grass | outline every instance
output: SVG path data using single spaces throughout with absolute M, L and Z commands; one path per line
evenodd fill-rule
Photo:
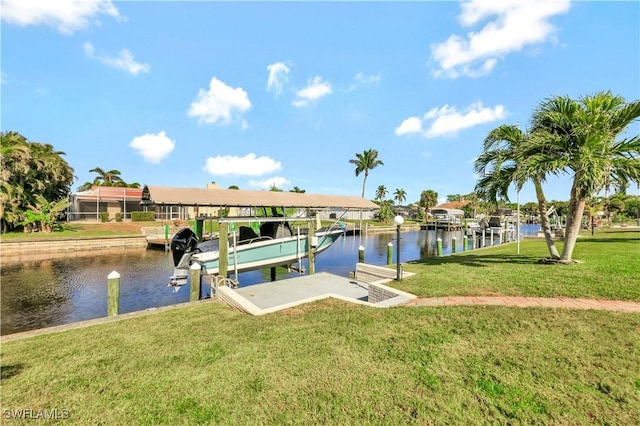
M 372 309 L 328 301 L 261 318 L 250 317 L 213 303 L 204 303 L 183 310 L 3 344 L 2 402 L 3 408 L 67 409 L 73 424 L 259 424 L 263 423 L 366 424 L 590 423 L 633 424 L 640 422 L 640 345 L 640 316 L 606 312 L 484 307 Z
M 61 238 L 97 237 L 110 236 L 135 235 L 142 235 L 141 230 L 142 227 L 159 227 L 165 224 L 161 222 L 107 222 L 103 223 L 99 222 L 70 222 L 61 224 L 61 230 L 47 233 L 41 232 L 28 233 L 22 232 L 10 232 L 2 234 L 2 240 L 22 240 Z
M 405 270 L 418 273 L 416 278 L 399 283 L 399 288 L 422 297 L 472 295 L 492 295 L 557 297 L 561 296 L 629 300 L 640 301 L 640 229 L 611 228 L 600 230 L 593 237 L 586 233 L 579 238 L 572 257 L 581 263 L 570 265 L 540 265 L 536 261 L 549 255 L 545 243 L 540 240 L 526 240 L 521 243 L 520 255 L 516 255 L 516 243 L 460 253 L 446 257 L 424 259 L 406 264 Z M 562 241 L 556 243 L 562 251 Z
M 211 301 L 118 322 L 2 343 L 2 410 L 20 408 L 69 410 L 70 424 L 529 424 L 640 424 L 640 315 L 613 312 L 489 306 L 427 307 L 376 309 L 328 300 L 261 317 L 248 317 Z M 401 282 L 403 288 L 429 295 L 450 293 L 465 294 L 576 292 L 579 296 L 617 294 L 637 300 L 639 233 L 626 231 L 581 238 L 575 256 L 585 262 L 574 265 L 538 265 L 533 262 L 544 254 L 544 241 L 524 242 L 521 256 L 516 256 L 514 244 L 407 265 L 418 274 Z M 598 278 L 621 288 L 612 292 L 596 282 Z M 555 274 L 561 277 L 555 285 L 550 278 Z

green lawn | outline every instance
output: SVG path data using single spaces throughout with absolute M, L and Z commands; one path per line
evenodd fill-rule
M 24 408 L 69 410 L 69 424 L 518 424 L 640 424 L 640 315 L 613 312 L 489 306 L 369 308 L 328 300 L 261 317 L 251 317 L 210 301 L 133 319 L 4 343 L 2 347 L 2 410 Z M 599 297 L 610 294 L 638 301 L 640 233 L 627 231 L 581 238 L 575 257 L 584 262 L 576 265 L 536 265 L 534 260 L 545 255 L 543 241 L 524 242 L 521 256 L 515 256 L 515 244 L 407 265 L 418 275 L 402 282 L 402 288 L 426 295 L 459 294 L 570 294 Z M 559 277 L 554 291 L 552 275 Z
M 437 258 L 429 258 L 405 265 L 405 270 L 419 273 L 414 279 L 404 281 L 397 287 L 423 297 L 454 295 L 521 295 L 551 297 L 561 296 L 629 300 L 640 301 L 640 229 L 611 228 L 598 231 L 595 236 L 585 233 L 579 237 L 573 256 L 579 263 L 571 265 L 540 265 L 536 261 L 549 255 L 543 240 L 524 240 L 520 246 L 520 255 L 515 254 L 517 249 L 514 243 Z M 557 243 L 559 251 L 562 247 L 561 241 Z

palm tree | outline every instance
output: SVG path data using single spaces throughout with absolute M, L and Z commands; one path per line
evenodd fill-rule
M 93 185 L 116 186 L 116 183 L 123 182 L 122 178 L 120 177 L 121 173 L 119 170 L 114 169 L 106 171 L 99 167 L 89 170 L 90 173 L 97 173 L 98 175 L 94 180 Z
M 531 141 L 533 155 L 526 161 L 541 174 L 573 173 L 573 177 L 567 219 L 565 241 L 560 260 L 564 262 L 572 262 L 572 254 L 579 232 L 585 205 L 589 197 L 598 193 L 609 184 L 614 183 L 618 186 L 631 182 L 640 182 L 640 136 L 636 135 L 619 140 L 617 139 L 640 115 L 640 100 L 626 103 L 624 99 L 609 92 L 599 92 L 593 95 L 584 96 L 577 101 L 565 96 L 561 96 L 545 99 L 533 113 L 533 132 L 537 135 Z
M 362 199 L 365 195 L 365 191 L 366 181 L 370 170 L 380 165 L 385 165 L 382 161 L 378 159 L 378 151 L 374 149 L 364 150 L 363 153 L 356 153 L 356 158 L 349 160 L 349 162 L 356 165 L 355 173 L 356 177 L 364 172 L 364 177 L 362 191 Z
M 431 208 L 432 208 L 438 204 L 438 193 L 430 189 L 422 191 L 419 202 L 418 201 L 419 206 L 425 209 L 425 217 L 428 217 L 429 212 Z
M 394 192 L 394 198 L 398 203 L 399 207 L 406 199 L 406 192 L 404 189 L 400 188 L 401 189 L 396 189 Z
M 381 201 L 383 201 L 388 193 L 388 192 L 387 188 L 383 185 L 379 185 L 376 191 L 375 199 Z
M 483 144 L 483 151 L 474 164 L 475 170 L 481 177 L 476 185 L 475 190 L 482 198 L 489 202 L 497 203 L 497 199 L 501 198 L 508 201 L 508 188 L 514 181 L 519 192 L 526 181 L 531 180 L 534 185 L 538 202 L 538 208 L 540 215 L 541 226 L 549 252 L 551 258 L 559 260 L 560 256 L 554 242 L 549 219 L 547 213 L 546 200 L 542 186 L 545 174 L 527 169 L 526 156 L 531 155 L 534 151 L 523 152 L 527 147 L 526 142 L 530 137 L 516 126 L 510 125 L 503 125 L 492 130 L 486 138 Z

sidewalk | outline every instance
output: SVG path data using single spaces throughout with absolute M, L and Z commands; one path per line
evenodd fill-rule
M 631 312 L 640 313 L 640 302 L 591 299 L 577 298 L 567 298 L 563 297 L 557 298 L 531 297 L 487 296 L 449 296 L 445 297 L 419 298 L 410 301 L 403 304 L 403 306 L 449 306 L 472 305 L 494 305 L 524 307 L 542 307 L 557 308 L 580 309 L 591 309 L 624 312 Z

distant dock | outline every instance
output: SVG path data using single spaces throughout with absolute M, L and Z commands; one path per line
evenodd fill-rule
M 464 225 L 459 223 L 441 222 L 427 222 L 429 223 L 419 225 L 421 230 L 437 230 L 456 231 L 464 229 Z

